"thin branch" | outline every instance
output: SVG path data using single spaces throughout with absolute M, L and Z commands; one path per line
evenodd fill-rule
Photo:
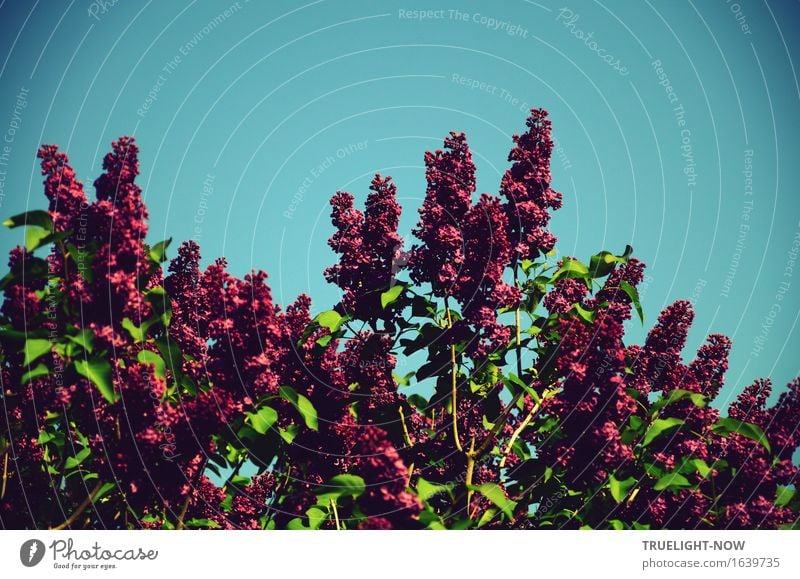
M 191 500 L 191 493 L 188 493 L 183 505 L 177 521 L 176 528 L 178 530 L 184 529 L 184 519 L 188 510 Z
M 508 442 L 502 458 L 499 464 L 499 468 L 503 468 L 505 466 L 506 460 L 516 440 L 522 432 L 528 425 L 536 413 L 540 408 L 540 404 L 535 404 L 534 406 L 519 426 L 515 430 Z
M 402 406 L 398 406 L 398 410 L 400 417 L 406 444 L 410 447 L 413 446 L 405 420 L 404 412 Z
M 505 424 L 508 417 L 516 404 L 523 395 L 524 391 L 520 390 L 512 399 L 495 422 L 493 427 L 488 436 L 474 454 L 475 457 L 480 456 L 488 447 L 493 441 Z
M 459 452 L 463 452 L 458 431 L 457 416 L 457 388 L 458 368 L 455 350 L 455 345 L 450 345 L 451 359 L 452 389 L 451 397 L 452 399 L 452 422 L 453 434 L 456 447 Z M 445 306 L 447 318 L 448 329 L 452 329 L 453 325 L 447 296 L 445 298 Z
M 335 499 L 331 499 L 331 504 L 336 526 L 336 530 L 341 530 L 340 521 L 339 522 L 338 511 L 336 505 Z
M 8 462 L 9 454 L 7 450 L 4 454 L 4 465 L 3 470 L 2 489 L 0 489 L 0 500 L 4 498 L 6 491 L 8 476 Z
M 77 520 L 80 516 L 88 507 L 94 503 L 94 499 L 100 490 L 103 484 L 100 480 L 88 496 L 68 518 L 62 523 L 54 527 L 50 527 L 50 530 L 62 530 L 68 527 Z
M 191 502 L 192 494 L 200 480 L 205 470 L 208 463 L 208 456 L 203 461 L 195 476 L 194 484 L 190 485 L 190 489 L 177 520 L 176 529 L 180 530 L 184 528 L 184 520 Z
M 466 491 L 466 510 L 468 518 L 471 518 L 470 508 L 473 492 L 471 488 L 473 480 L 475 461 L 474 453 L 475 437 L 471 437 L 470 449 L 467 455 L 467 460 L 465 481 Z

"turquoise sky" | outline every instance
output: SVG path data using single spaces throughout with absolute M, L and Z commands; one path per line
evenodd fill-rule
M 513 133 L 523 130 L 527 107 L 536 106 L 550 110 L 558 146 L 553 159 L 554 186 L 564 192 L 564 207 L 552 220 L 561 253 L 584 258 L 601 249 L 621 251 L 628 242 L 650 267 L 642 292 L 648 328 L 665 305 L 678 298 L 692 298 L 698 311 L 687 354 L 711 332 L 727 333 L 735 341 L 723 402 L 758 376 L 772 376 L 779 387 L 798 374 L 800 282 L 799 146 L 800 92 L 794 63 L 799 51 L 797 2 L 536 2 L 521 0 L 446 3 L 377 1 L 159 2 L 73 0 L 65 2 L 0 1 L 0 214 L 7 216 L 44 205 L 35 153 L 40 142 L 61 144 L 86 185 L 97 176 L 111 139 L 134 133 L 141 148 L 142 183 L 151 218 L 150 241 L 172 236 L 177 241 L 194 237 L 201 245 L 205 263 L 223 254 L 236 275 L 255 268 L 268 270 L 277 302 L 286 304 L 300 291 L 313 295 L 316 309 L 327 309 L 338 297 L 321 273 L 335 259 L 324 243 L 330 234 L 328 197 L 344 188 L 363 200 L 374 171 L 394 176 L 404 208 L 403 233 L 411 232 L 424 191 L 423 151 L 437 147 L 449 130 L 465 131 L 476 156 L 479 190 L 496 193 Z M 17 230 L 0 232 L 0 247 L 4 252 L 22 240 Z M 635 321 L 627 339 L 641 341 L 646 330 Z

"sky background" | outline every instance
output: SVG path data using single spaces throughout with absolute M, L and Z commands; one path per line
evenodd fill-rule
M 800 5 L 796 2 L 716 1 L 604 2 L 366 2 L 323 0 L 312 2 L 152 2 L 122 0 L 54 2 L 0 1 L 0 154 L 0 216 L 46 206 L 35 153 L 40 143 L 58 143 L 89 190 L 113 138 L 132 133 L 142 150 L 140 179 L 150 214 L 150 243 L 173 236 L 172 257 L 179 241 L 192 238 L 201 244 L 204 264 L 225 255 L 234 274 L 266 269 L 277 302 L 287 305 L 300 291 L 312 295 L 317 312 L 338 301 L 338 291 L 323 280 L 322 270 L 336 260 L 325 243 L 331 232 L 328 198 L 337 190 L 350 190 L 362 203 L 374 172 L 392 175 L 403 207 L 402 233 L 412 231 L 425 190 L 423 152 L 438 147 L 451 129 L 466 132 L 475 157 L 479 192 L 497 193 L 513 133 L 522 131 L 529 107 L 548 108 L 554 125 L 553 186 L 564 193 L 564 206 L 551 220 L 561 254 L 585 258 L 603 248 L 620 253 L 628 243 L 649 267 L 641 292 L 647 322 L 631 321 L 627 341 L 641 342 L 661 309 L 676 299 L 692 299 L 697 312 L 686 353 L 689 357 L 710 332 L 726 333 L 735 341 L 722 404 L 757 377 L 770 376 L 780 388 L 800 372 L 800 266 L 795 262 L 800 241 L 799 87 L 796 70 Z M 22 242 L 22 231 L 0 231 L 0 251 Z

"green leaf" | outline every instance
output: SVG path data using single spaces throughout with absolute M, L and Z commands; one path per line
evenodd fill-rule
M 287 524 L 287 530 L 311 530 L 310 527 L 305 526 L 304 521 L 302 518 L 297 517 L 290 520 Z
M 424 412 L 428 409 L 429 405 L 428 400 L 419 394 L 412 394 L 408 396 L 407 401 L 413 406 L 420 411 Z
M 658 491 L 669 489 L 687 488 L 693 486 L 691 482 L 683 475 L 676 473 L 669 473 L 658 480 L 652 489 Z
M 327 483 L 318 487 L 315 492 L 319 495 L 319 500 L 326 502 L 331 499 L 336 499 L 343 496 L 348 496 L 357 497 L 364 493 L 365 487 L 365 482 L 363 478 L 359 476 L 351 474 L 341 474 L 335 476 Z
M 680 400 L 689 398 L 695 406 L 704 407 L 707 405 L 707 398 L 703 395 L 699 393 L 683 389 L 674 389 L 676 390 L 671 390 L 667 396 L 662 395 L 659 399 L 655 401 L 651 407 L 651 414 L 655 415 L 664 407 Z
M 147 320 L 151 324 L 160 320 L 164 327 L 168 327 L 170 323 L 172 315 L 172 308 L 171 301 L 163 286 L 157 286 L 149 289 L 145 292 L 146 298 L 153 308 L 156 319 Z
M 127 330 L 134 341 L 139 342 L 145 341 L 145 336 L 151 324 L 152 323 L 144 322 L 141 327 L 138 327 L 127 317 L 122 320 L 122 324 L 123 329 Z
M 612 474 L 609 478 L 608 487 L 612 496 L 617 503 L 621 503 L 626 497 L 633 486 L 639 481 L 634 477 L 630 477 L 624 480 L 618 480 Z
M 22 375 L 19 383 L 24 384 L 33 379 L 49 374 L 49 368 L 43 364 L 39 364 L 34 368 Z
M 448 487 L 446 486 L 430 482 L 421 477 L 419 477 L 417 481 L 416 488 L 417 494 L 421 502 L 425 502 L 432 497 L 443 492 L 448 492 Z
M 329 310 L 321 313 L 316 317 L 316 321 L 319 325 L 319 326 L 327 328 L 332 333 L 339 329 L 346 319 L 334 310 Z
M 302 416 L 307 427 L 313 430 L 318 430 L 318 419 L 317 412 L 311 402 L 304 396 L 298 393 L 292 388 L 288 386 L 282 386 L 279 388 L 280 396 L 291 403 L 298 411 Z
M 49 212 L 42 210 L 33 210 L 20 214 L 16 215 L 4 221 L 3 225 L 10 228 L 13 228 L 26 225 L 35 226 L 52 231 L 53 229 L 53 223 Z
M 641 321 L 644 322 L 644 315 L 639 296 L 638 290 L 634 287 L 628 282 L 624 280 L 621 280 L 619 288 L 627 294 L 631 301 Z
M 384 309 L 389 305 L 395 302 L 406 288 L 403 284 L 397 284 L 382 293 L 381 292 L 380 301 L 382 309 Z
M 43 238 L 39 240 L 35 248 L 31 249 L 31 251 L 37 248 L 62 241 L 68 238 L 72 235 L 72 230 L 63 231 L 52 233 L 48 233 L 48 235 Z
M 669 430 L 676 428 L 685 422 L 681 419 L 670 417 L 672 418 L 659 419 L 655 420 L 645 434 L 643 442 L 643 446 L 648 446 L 651 442 Z
M 498 513 L 498 509 L 494 508 L 488 508 L 482 515 L 478 521 L 476 527 L 480 528 L 494 520 Z M 447 529 L 444 526 L 443 529 Z
M 150 248 L 149 253 L 150 260 L 154 263 L 159 264 L 165 262 L 167 259 L 166 255 L 166 251 L 172 240 L 172 237 L 157 243 Z
M 693 458 L 690 462 L 694 467 L 696 471 L 704 478 L 708 478 L 708 477 L 712 470 L 704 460 L 699 458 Z
M 186 522 L 185 525 L 188 528 L 206 528 L 217 529 L 221 527 L 217 522 L 210 519 L 204 518 L 193 518 Z
M 112 378 L 112 370 L 109 362 L 100 358 L 93 358 L 86 360 L 81 359 L 75 361 L 75 368 L 78 373 L 88 379 L 96 385 L 102 395 L 109 403 L 113 403 L 117 401 L 118 397 L 114 389 Z
M 287 444 L 291 444 L 299 432 L 300 427 L 295 424 L 291 424 L 285 428 L 279 427 L 278 430 L 280 436 Z
M 619 263 L 626 263 L 633 251 L 633 248 L 627 244 L 625 250 L 622 255 L 615 255 L 607 251 L 602 251 L 596 254 L 591 257 L 589 267 L 592 277 L 597 278 L 601 278 L 607 276 L 614 268 Z
M 261 435 L 248 425 L 243 425 L 236 433 L 237 438 L 255 441 L 259 439 Z M 233 448 L 229 448 L 227 458 L 228 462 L 236 462 L 240 454 L 239 449 Z
M 334 335 L 330 334 L 325 334 L 327 335 L 322 336 L 316 340 L 316 344 L 324 348 L 328 346 L 332 340 Z
M 69 258 L 73 263 L 75 268 L 85 280 L 91 283 L 94 277 L 92 266 L 95 256 L 96 247 L 95 242 L 87 246 L 76 247 L 73 243 L 66 243 Z
M 40 227 L 30 225 L 25 232 L 25 245 L 27 250 L 31 252 L 41 246 L 43 240 L 44 240 L 50 235 L 51 231 L 45 229 Z
M 621 440 L 623 444 L 630 445 L 636 440 L 640 438 L 643 433 L 645 422 L 640 416 L 632 415 L 629 420 L 629 427 L 623 430 L 621 434 Z
M 532 260 L 528 259 L 523 259 L 520 263 L 521 268 L 525 274 L 528 274 L 529 270 L 534 266 L 534 262 Z
M 44 445 L 62 436 L 64 436 L 59 433 L 53 433 L 46 430 L 41 430 L 39 434 L 38 441 L 38 445 Z
M 182 372 L 183 356 L 179 346 L 175 340 L 167 339 L 159 339 L 154 343 L 161 354 L 176 383 L 180 383 L 182 378 Z
M 78 466 L 82 463 L 88 458 L 92 451 L 88 448 L 84 448 L 78 452 L 75 456 L 71 456 L 66 459 L 64 466 L 64 470 L 70 470 Z
M 512 384 L 522 388 L 522 390 L 532 397 L 536 403 L 541 403 L 541 398 L 534 388 L 533 388 L 527 384 L 520 378 L 513 373 L 509 372 L 507 376 L 502 379 L 507 386 L 511 387 Z
M 645 422 L 641 417 L 635 415 L 631 415 L 629 422 L 631 428 L 637 431 L 641 429 Z
M 6 339 L 19 342 L 22 342 L 30 337 L 39 336 L 47 336 L 47 330 L 36 330 L 24 331 L 14 330 L 9 324 L 0 326 L 0 339 Z
M 328 513 L 317 507 L 311 507 L 305 512 L 308 518 L 309 524 L 309 528 L 314 530 L 319 529 L 328 517 Z
M 413 378 L 415 374 L 413 371 L 408 373 L 403 376 L 399 376 L 399 375 L 393 372 L 392 374 L 393 378 L 398 385 L 399 386 L 407 386 L 410 384 L 411 378 Z
M 24 354 L 23 366 L 29 366 L 34 361 L 43 355 L 51 351 L 52 343 L 47 339 L 27 339 L 24 348 Z
M 798 518 L 793 522 L 784 524 L 779 527 L 780 530 L 800 530 L 800 518 Z
M 278 415 L 277 411 L 270 407 L 266 406 L 261 408 L 256 412 L 247 414 L 245 419 L 257 433 L 264 434 L 278 421 Z
M 712 431 L 722 436 L 727 436 L 733 433 L 740 435 L 760 443 L 769 452 L 771 452 L 771 447 L 762 429 L 756 424 L 740 421 L 734 418 L 728 417 L 718 419 L 717 424 L 712 427 Z
M 610 526 L 613 530 L 622 530 L 626 529 L 624 524 L 621 520 L 617 519 L 612 519 L 614 520 L 609 520 L 608 522 Z
M 596 320 L 597 312 L 595 311 L 586 309 L 582 307 L 579 303 L 575 303 L 572 307 L 581 318 L 588 323 L 592 323 Z
M 100 500 L 104 497 L 111 491 L 117 488 L 117 484 L 110 482 L 105 482 L 98 490 L 94 497 L 94 501 L 96 502 Z M 89 480 L 89 475 L 84 477 L 84 480 Z M 91 478 L 95 478 L 98 476 L 96 475 Z
M 784 486 L 778 486 L 776 497 L 774 502 L 775 506 L 779 507 L 783 507 L 787 505 L 792 499 L 796 493 L 796 489 L 791 488 Z
M 494 483 L 484 483 L 484 484 L 470 488 L 480 493 L 501 510 L 508 519 L 513 519 L 513 511 L 517 503 L 505 496 L 501 487 Z
M 151 364 L 155 366 L 154 374 L 161 379 L 166 379 L 166 364 L 163 358 L 158 354 L 149 350 L 142 350 L 137 355 L 137 359 L 140 363 L 147 364 Z
M 620 262 L 620 258 L 607 251 L 602 251 L 590 257 L 589 267 L 592 277 L 597 278 L 601 278 L 607 276 L 614 268 L 617 263 Z
M 588 267 L 577 259 L 564 258 L 562 265 L 554 274 L 551 279 L 552 283 L 563 277 L 588 279 L 590 276 Z
M 89 353 L 91 353 L 93 349 L 93 342 L 94 334 L 91 329 L 80 329 L 76 335 L 67 335 L 67 338 L 73 342 L 81 346 L 85 350 Z

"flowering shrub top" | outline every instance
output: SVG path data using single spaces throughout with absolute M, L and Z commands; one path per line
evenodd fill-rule
M 524 134 L 515 135 L 499 197 L 475 192 L 475 167 L 464 133 L 450 133 L 442 150 L 425 153 L 427 189 L 412 247 L 405 248 L 397 231 L 401 211 L 391 177 L 375 176 L 362 212 L 347 191 L 334 194 L 330 246 L 339 257 L 324 276 L 343 291 L 341 303 L 312 317 L 310 299 L 303 294 L 284 309 L 274 304 L 265 272 L 254 271 L 240 279 L 230 274 L 223 258 L 201 271 L 199 246 L 187 241 L 168 262 L 168 242 L 146 243 L 147 213 L 136 180 L 138 148 L 129 136 L 112 143 L 90 203 L 65 154 L 50 144 L 39 149 L 48 209 L 11 217 L 5 225 L 26 228 L 25 245 L 11 251 L 8 273 L 0 281 L 0 377 L 4 420 L 0 438 L 0 524 L 4 528 L 220 528 L 232 529 L 549 528 L 773 528 L 797 526 L 800 501 L 794 492 L 798 469 L 792 458 L 800 443 L 800 383 L 795 379 L 770 407 L 770 381 L 756 381 L 724 412 L 712 404 L 723 383 L 731 341 L 712 334 L 688 364 L 681 358 L 693 313 L 690 302 L 679 301 L 664 310 L 642 346 L 624 343 L 624 322 L 642 311 L 637 290 L 645 269 L 628 248 L 619 255 L 604 250 L 585 260 L 555 256 L 555 237 L 547 230 L 551 211 L 561 207 L 561 195 L 550 187 L 551 124 L 544 110 L 533 109 Z M 410 359 L 423 362 L 404 377 L 395 370 Z M 429 395 L 407 393 L 418 382 Z

